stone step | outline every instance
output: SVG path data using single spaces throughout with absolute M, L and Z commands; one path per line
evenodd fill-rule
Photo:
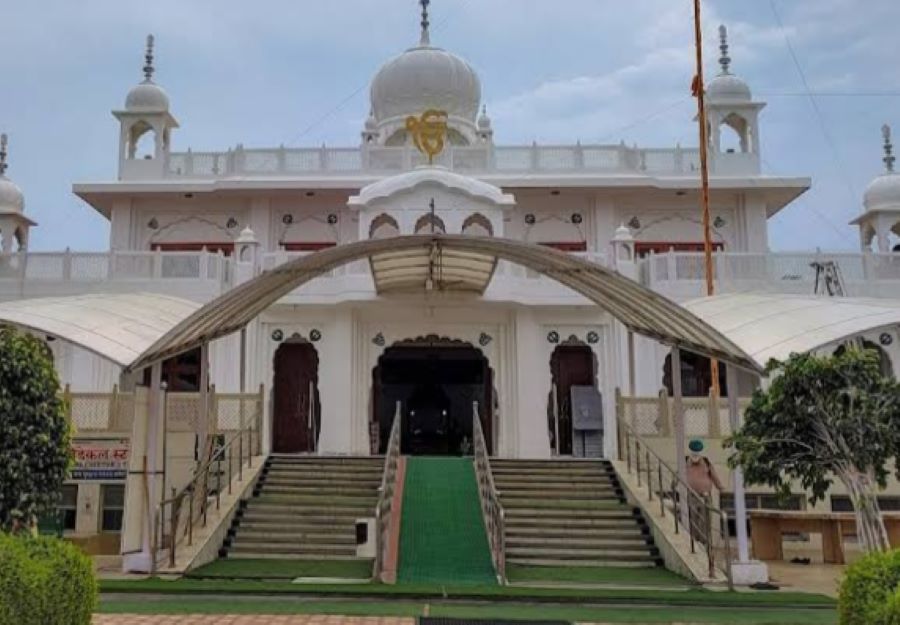
M 291 531 L 279 532 L 272 532 L 265 530 L 260 530 L 241 527 L 235 535 L 234 542 L 239 542 L 243 544 L 255 543 L 320 544 L 356 545 L 356 536 L 352 528 L 340 528 L 333 532 L 321 533 Z
M 263 489 L 262 493 L 252 499 L 249 505 L 262 504 L 276 504 L 298 506 L 302 505 L 334 507 L 359 507 L 364 508 L 369 507 L 373 508 L 377 502 L 377 493 L 366 496 L 321 495 L 300 493 L 285 494 L 279 493 L 268 494 L 267 489 Z
M 601 480 L 612 479 L 614 474 L 610 472 L 590 469 L 558 470 L 549 469 L 543 470 L 537 469 L 533 470 L 515 469 L 492 469 L 492 475 L 496 481 L 502 481 L 506 479 L 521 479 L 555 481 L 580 480 Z
M 241 525 L 248 523 L 264 525 L 289 525 L 294 524 L 298 526 L 307 525 L 313 526 L 352 523 L 356 517 L 355 510 L 345 510 L 326 512 L 314 509 L 303 509 L 298 511 L 292 510 L 248 508 L 240 520 Z
M 507 519 L 529 518 L 538 519 L 552 519 L 559 521 L 574 519 L 591 520 L 626 519 L 637 519 L 631 507 L 624 505 L 611 506 L 607 508 L 576 508 L 548 507 L 538 508 L 523 506 L 507 506 L 505 502 L 502 502 Z
M 613 561 L 617 560 L 628 561 L 645 559 L 655 561 L 657 557 L 654 552 L 655 548 L 645 545 L 633 548 L 622 546 L 607 548 L 588 548 L 536 547 L 528 545 L 523 547 L 517 546 L 508 546 L 506 552 L 509 557 L 547 558 L 562 560 L 570 559 L 574 561 L 583 560 L 606 560 Z
M 582 540 L 596 539 L 601 540 L 637 540 L 646 541 L 647 537 L 638 525 L 633 523 L 609 527 L 603 527 L 559 528 L 551 526 L 521 526 L 511 525 L 507 523 L 505 527 L 506 536 L 524 539 L 547 540 L 563 539 Z
M 241 521 L 239 527 L 240 532 L 248 531 L 259 532 L 264 532 L 270 535 L 279 535 L 285 533 L 323 534 L 333 532 L 349 532 L 355 536 L 355 523 L 347 518 L 342 519 L 333 517 L 321 522 L 308 522 L 308 519 L 303 519 L 303 522 L 292 521 L 293 517 L 277 517 L 273 519 L 244 517 Z
M 518 473 L 514 474 L 493 475 L 494 482 L 497 486 L 504 485 L 528 485 L 539 484 L 543 486 L 559 487 L 574 486 L 588 486 L 598 484 L 602 485 L 607 484 L 616 484 L 617 480 L 612 476 L 605 475 L 595 476 L 559 476 L 555 475 L 539 476 L 534 476 Z
M 537 510 L 549 508 L 567 512 L 572 511 L 615 510 L 621 508 L 624 504 L 617 498 L 604 498 L 582 499 L 544 497 L 540 498 L 530 497 L 519 497 L 501 493 L 500 499 L 502 506 L 506 509 L 533 509 Z
M 619 501 L 621 491 L 610 487 L 601 487 L 567 488 L 563 489 L 545 488 L 531 486 L 527 487 L 498 486 L 497 489 L 500 493 L 501 499 L 505 497 L 516 498 L 552 499 L 587 500 L 607 500 Z
M 553 538 L 545 536 L 533 537 L 525 537 L 517 535 L 510 535 L 507 531 L 506 544 L 507 550 L 531 550 L 536 547 L 549 549 L 570 550 L 604 551 L 608 550 L 634 552 L 643 552 L 652 548 L 645 537 L 640 536 L 624 538 L 615 537 L 603 539 L 595 537 L 579 538 L 574 536 Z
M 302 473 L 292 474 L 270 473 L 262 476 L 259 483 L 269 485 L 333 485 L 337 486 L 344 485 L 350 485 L 369 488 L 376 491 L 381 483 L 381 476 L 369 477 L 336 475 L 310 475 Z
M 610 559 L 578 560 L 546 558 L 530 557 L 520 557 L 507 557 L 506 562 L 509 564 L 514 564 L 526 566 L 568 567 L 580 567 L 603 568 L 615 567 L 618 568 L 653 568 L 661 565 L 658 560 L 630 559 Z
M 307 476 L 319 479 L 336 479 L 340 478 L 347 479 L 381 480 L 382 474 L 382 469 L 371 469 L 348 467 L 337 467 L 333 468 L 311 467 L 302 466 L 300 467 L 275 465 L 268 468 L 264 471 L 264 475 L 284 477 Z
M 354 517 L 365 518 L 374 516 L 374 504 L 370 506 L 336 505 L 323 503 L 302 505 L 264 501 L 256 501 L 248 511 L 271 515 L 275 514 L 299 516 L 305 514 L 320 515 L 338 517 Z
M 309 457 L 281 456 L 271 456 L 268 462 L 269 466 L 314 467 L 347 468 L 355 468 L 375 470 L 382 470 L 385 462 L 382 458 L 371 459 L 365 458 L 329 458 L 313 456 Z
M 259 552 L 247 551 L 248 552 L 238 551 L 235 552 L 229 551 L 227 555 L 227 559 L 265 559 L 288 560 L 296 560 L 300 561 L 307 560 L 355 561 L 367 562 L 371 563 L 372 559 L 360 558 L 355 555 L 345 555 L 333 554 L 325 556 L 321 554 L 287 554 Z
M 371 498 L 373 494 L 372 489 L 363 486 L 326 484 L 317 485 L 313 484 L 286 484 L 278 483 L 274 484 L 268 482 L 258 487 L 262 495 L 271 496 L 316 495 L 330 497 L 354 497 Z
M 326 543 L 287 544 L 276 542 L 258 542 L 246 543 L 237 539 L 228 550 L 229 554 L 253 553 L 260 554 L 281 554 L 285 556 L 295 555 L 344 556 L 356 556 L 356 544 L 349 545 Z

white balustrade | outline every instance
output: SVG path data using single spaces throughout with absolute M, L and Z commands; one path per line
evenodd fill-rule
M 644 149 L 619 145 L 534 145 L 528 146 L 449 146 L 435 158 L 435 163 L 463 173 L 540 173 L 605 172 L 609 173 L 692 174 L 698 171 L 699 154 L 696 149 Z M 359 173 L 391 174 L 409 170 L 425 163 L 425 157 L 412 147 L 367 146 L 356 148 L 295 148 L 247 149 L 240 147 L 224 152 L 182 152 L 169 154 L 166 176 L 170 178 L 214 178 L 234 176 L 253 176 L 311 174 L 326 176 Z
M 811 294 L 815 291 L 816 273 L 814 263 L 833 262 L 838 266 L 848 296 L 900 296 L 900 253 L 876 254 L 845 252 L 784 253 L 778 252 L 760 253 L 716 252 L 712 255 L 717 292 L 763 291 L 784 293 Z M 700 295 L 705 283 L 705 255 L 701 252 L 670 252 L 659 254 L 650 254 L 638 261 L 641 280 L 645 286 L 662 290 L 673 289 L 682 295 Z
M 60 282 L 97 283 L 119 281 L 163 280 L 167 281 L 202 280 L 226 284 L 230 282 L 230 259 L 219 253 L 201 252 L 191 252 L 113 251 L 101 253 L 64 252 L 24 252 L 0 257 L 0 283 L 11 281 L 35 283 Z

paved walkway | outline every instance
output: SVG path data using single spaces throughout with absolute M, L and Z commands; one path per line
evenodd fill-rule
M 200 615 L 142 615 L 111 614 L 107 615 L 94 615 L 93 625 L 415 625 L 415 619 L 395 617 L 353 617 L 322 615 L 224 615 L 220 614 Z

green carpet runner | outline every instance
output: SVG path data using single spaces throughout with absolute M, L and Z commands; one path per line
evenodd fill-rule
M 481 513 L 474 468 L 471 458 L 439 457 L 408 457 L 403 499 L 398 579 L 400 583 L 495 584 L 496 579 Z

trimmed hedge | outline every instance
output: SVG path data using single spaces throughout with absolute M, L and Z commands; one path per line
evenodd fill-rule
M 848 568 L 840 587 L 839 598 L 839 625 L 900 625 L 900 549 L 887 552 L 877 552 L 869 554 Z
M 70 543 L 55 538 L 5 535 L 0 533 L 0 625 L 90 625 L 92 616 L 97 606 L 98 591 L 91 560 Z

